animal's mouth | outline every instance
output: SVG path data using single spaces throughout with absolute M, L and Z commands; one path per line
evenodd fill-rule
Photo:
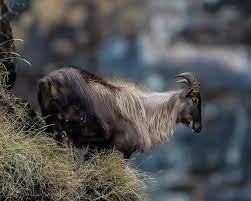
M 192 130 L 192 132 L 197 134 L 201 132 L 202 128 L 201 122 L 197 121 L 193 121 L 192 117 L 190 116 L 186 116 L 188 117 L 181 120 L 181 121 L 184 125 Z
M 192 132 L 196 134 L 200 133 L 202 128 L 200 123 L 194 123 L 192 120 L 189 124 L 189 126 L 192 130 Z

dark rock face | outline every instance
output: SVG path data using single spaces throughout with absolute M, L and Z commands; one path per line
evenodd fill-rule
M 11 89 L 15 83 L 16 78 L 15 63 L 14 57 L 17 56 L 12 53 L 15 52 L 15 49 L 12 32 L 9 21 L 6 17 L 8 13 L 8 9 L 5 4 L 1 1 L 0 2 L 0 63 L 0 73 L 6 73 L 6 83 L 5 83 L 8 89 Z
M 192 15 L 195 19 L 190 20 L 179 32 L 175 37 L 178 40 L 182 39 L 190 43 L 203 44 L 234 44 L 251 45 L 251 40 L 250 36 L 251 28 L 250 20 L 251 2 L 248 0 L 241 0 L 237 1 L 233 0 L 214 0 L 216 1 L 199 0 L 200 3 L 193 5 L 193 2 L 191 5 L 193 12 L 198 14 Z

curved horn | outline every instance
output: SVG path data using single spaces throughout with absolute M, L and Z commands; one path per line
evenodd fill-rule
M 185 72 L 185 73 L 180 74 L 175 77 L 178 78 L 183 78 L 180 80 L 176 82 L 179 83 L 185 83 L 189 85 L 189 87 L 195 91 L 198 91 L 199 93 L 200 89 L 200 83 L 196 76 L 193 74 L 189 72 Z

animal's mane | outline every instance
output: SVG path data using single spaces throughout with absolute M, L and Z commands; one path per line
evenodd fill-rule
M 91 82 L 97 83 L 104 86 L 105 87 L 109 88 L 111 90 L 118 90 L 118 87 L 117 87 L 110 83 L 106 80 L 102 78 L 87 71 L 82 69 L 79 69 L 80 72 L 83 77 Z

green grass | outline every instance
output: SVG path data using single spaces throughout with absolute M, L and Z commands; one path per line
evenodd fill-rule
M 78 163 L 73 159 L 76 158 L 71 150 L 58 146 L 55 141 L 45 135 L 44 128 L 25 130 L 27 123 L 25 119 L 27 112 L 24 106 L 16 104 L 17 100 L 11 93 L 7 92 L 0 85 L 0 181 L 0 200 L 51 200 L 55 201 L 60 200 L 100 200 L 113 201 L 143 201 L 148 199 L 144 191 L 144 182 L 139 178 L 143 176 L 135 170 L 129 167 L 126 162 L 119 153 L 115 152 L 105 153 L 97 153 L 87 162 L 83 164 Z

